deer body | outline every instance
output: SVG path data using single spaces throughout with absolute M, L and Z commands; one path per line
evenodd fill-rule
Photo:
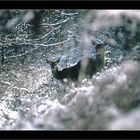
M 84 76 L 91 78 L 93 74 L 99 71 L 101 71 L 101 70 L 104 66 L 104 49 L 102 45 L 97 45 L 96 48 L 96 60 L 92 58 L 81 58 L 83 59 L 79 61 L 75 66 L 67 68 L 65 68 L 61 71 L 59 71 L 56 64 L 58 63 L 56 62 L 48 62 L 51 66 L 53 76 L 57 79 L 62 80 L 65 78 L 70 79 L 74 81 L 77 81 L 79 76 L 80 71 L 83 71 L 80 73 L 85 75 Z M 86 60 L 85 66 L 83 69 L 83 61 L 85 61 Z

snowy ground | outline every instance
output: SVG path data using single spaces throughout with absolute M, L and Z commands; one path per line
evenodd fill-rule
M 33 84 L 35 86 L 33 91 L 30 90 L 30 85 L 25 85 L 25 87 L 20 88 L 19 82 L 23 81 L 23 76 L 21 80 L 19 73 L 16 74 L 19 76 L 18 85 L 12 85 L 12 81 L 4 82 L 9 88 L 5 93 L 1 99 L 0 108 L 0 119 L 1 129 L 45 129 L 53 130 L 58 129 L 89 129 L 128 129 L 140 129 L 140 125 L 138 120 L 140 119 L 139 115 L 140 109 L 139 104 L 140 94 L 140 77 L 139 79 L 140 71 L 140 63 L 132 61 L 127 61 L 118 66 L 115 66 L 95 75 L 94 75 L 92 79 L 85 79 L 80 83 L 67 83 L 63 84 L 56 80 L 52 80 L 51 73 L 49 74 L 49 68 L 46 74 L 51 78 L 45 81 L 44 76 L 40 73 L 44 69 L 40 69 L 38 76 L 42 77 L 42 81 L 38 82 L 37 85 Z M 20 95 L 17 95 L 19 91 Z M 51 93 L 49 97 L 48 93 Z M 26 74 L 24 73 L 22 76 Z M 33 69 L 32 72 L 33 75 Z

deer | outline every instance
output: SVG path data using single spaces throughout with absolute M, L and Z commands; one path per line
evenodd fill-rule
M 52 62 L 47 60 L 48 61 L 46 62 L 50 64 L 53 76 L 57 79 L 62 80 L 65 78 L 70 79 L 73 81 L 78 81 L 79 75 L 80 72 L 83 64 L 83 61 L 85 61 L 85 69 L 84 67 L 83 73 L 86 77 L 90 78 L 97 72 L 99 72 L 103 69 L 104 65 L 104 46 L 101 44 L 97 44 L 95 48 L 96 50 L 96 59 L 85 57 L 84 57 L 75 65 L 71 67 L 67 68 L 65 68 L 61 71 L 58 70 L 57 64 L 58 62 L 59 64 L 60 58 L 56 61 Z

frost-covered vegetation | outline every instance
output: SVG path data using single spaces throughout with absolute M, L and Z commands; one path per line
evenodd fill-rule
M 0 43 L 0 117 L 0 129 L 29 129 L 66 130 L 73 129 L 84 130 L 95 129 L 99 130 L 104 129 L 140 129 L 139 119 L 140 105 L 140 30 L 140 10 L 85 10 L 49 10 L 0 10 Z M 104 48 L 104 68 L 100 71 L 97 70 L 92 77 L 88 77 L 83 71 L 82 67 L 89 69 L 90 65 L 86 65 L 82 58 L 85 56 L 90 59 L 97 60 L 96 48 L 96 44 L 102 44 Z M 56 79 L 51 66 L 49 62 L 54 62 L 59 72 L 65 72 L 61 70 L 69 69 L 68 70 L 80 63 L 81 68 L 78 72 L 78 80 L 74 81 L 70 79 Z M 94 70 L 94 67 L 89 71 Z M 96 62 L 98 66 L 99 61 Z

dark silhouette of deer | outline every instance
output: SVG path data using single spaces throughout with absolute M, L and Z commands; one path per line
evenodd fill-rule
M 96 59 L 85 57 L 80 60 L 76 65 L 68 68 L 65 68 L 61 71 L 59 71 L 57 67 L 57 63 L 59 62 L 59 58 L 58 61 L 54 62 L 48 61 L 47 59 L 47 61 L 51 66 L 53 76 L 57 79 L 62 80 L 65 78 L 70 79 L 74 81 L 77 81 L 79 76 L 79 73 L 82 67 L 84 59 L 85 61 L 86 59 L 86 63 L 85 67 L 86 66 L 83 73 L 84 73 L 84 75 L 90 78 L 98 71 L 100 71 L 104 66 L 104 49 L 102 45 L 96 45 Z
M 79 72 L 81 68 L 81 61 L 83 60 L 80 60 L 76 65 L 68 68 L 65 68 L 61 71 L 59 71 L 56 64 L 58 62 L 49 62 L 49 63 L 51 66 L 52 72 L 54 77 L 57 79 L 63 80 L 65 78 L 70 79 L 74 81 L 77 81 L 78 80 Z M 95 67 L 95 60 L 94 60 L 90 58 L 84 58 L 82 59 L 87 59 L 87 63 L 86 67 L 87 67 L 85 71 L 85 75 L 89 77 L 91 77 L 96 70 L 95 69 L 96 65 Z

